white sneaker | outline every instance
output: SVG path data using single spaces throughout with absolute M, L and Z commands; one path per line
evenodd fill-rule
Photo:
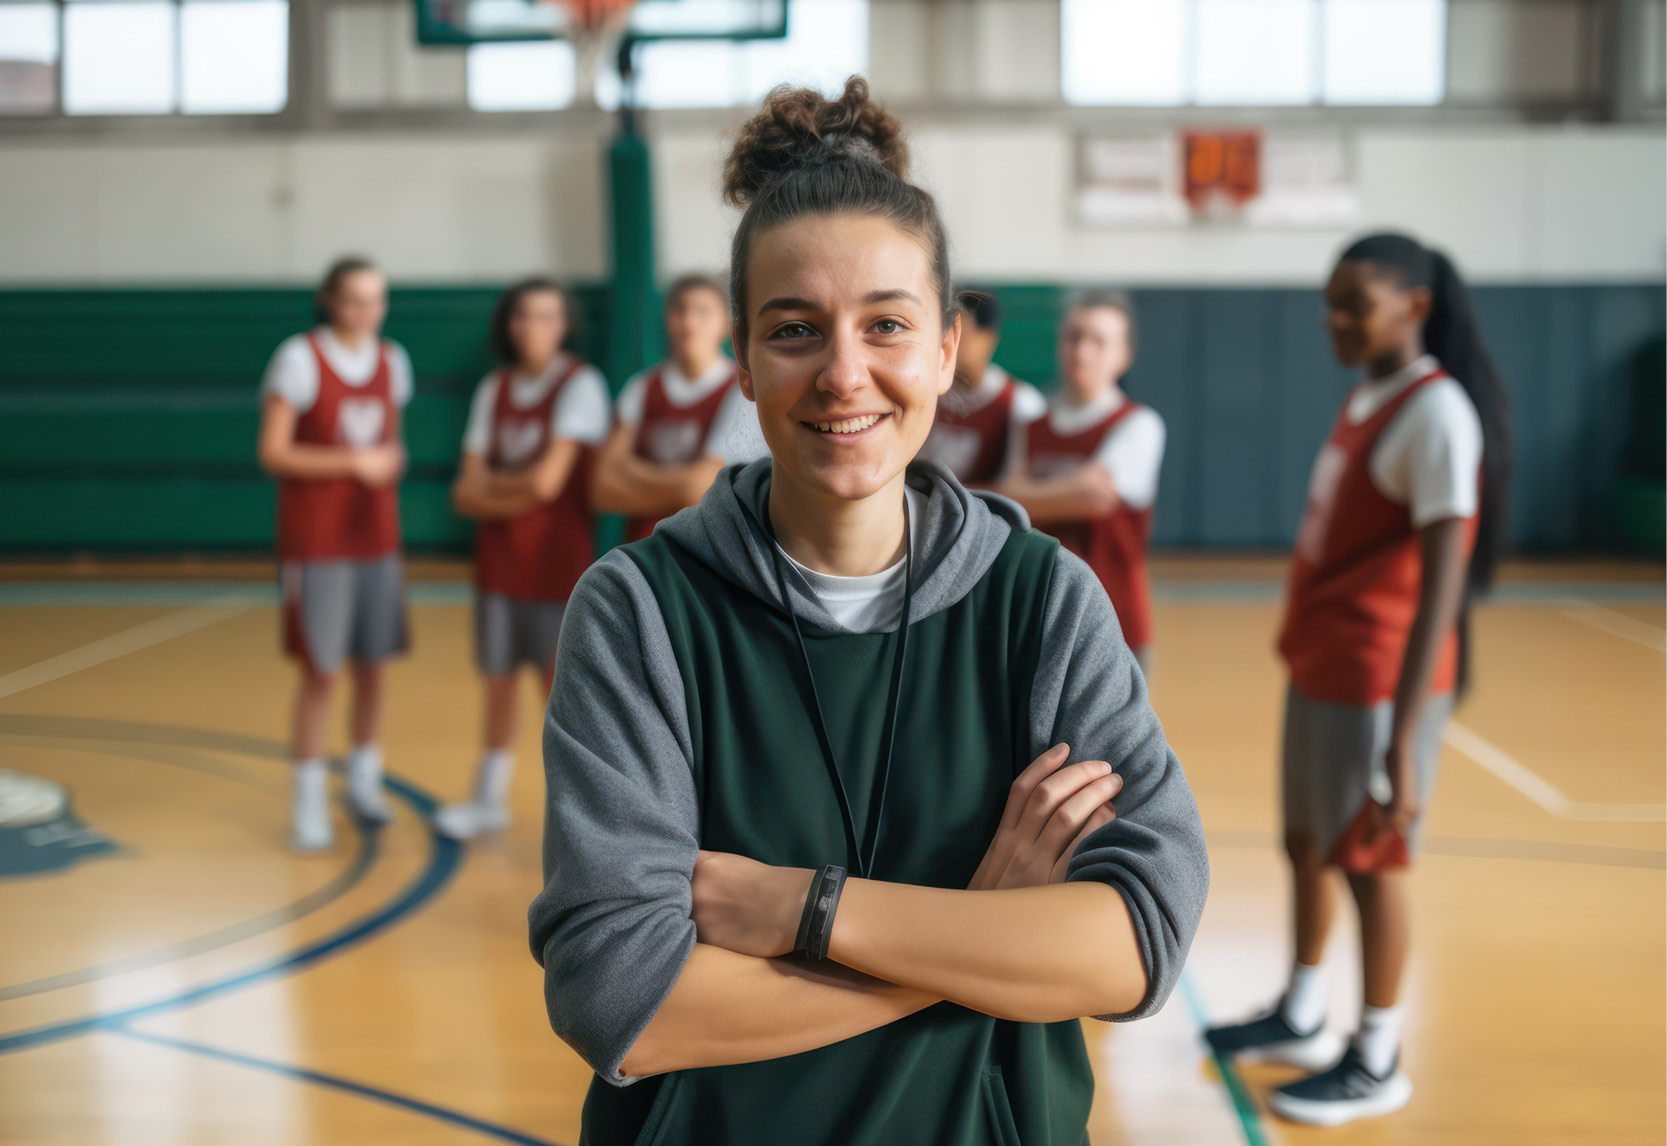
M 321 761 L 295 766 L 292 784 L 292 808 L 290 832 L 290 845 L 293 851 L 304 854 L 326 851 L 334 846 L 334 833 L 328 798 L 327 774 Z
M 510 820 L 507 806 L 483 803 L 478 800 L 444 805 L 433 816 L 434 827 L 441 835 L 458 840 L 468 840 L 485 833 L 500 832 L 507 828 Z
M 383 778 L 382 759 L 380 751 L 357 751 L 350 756 L 347 766 L 347 797 L 350 808 L 362 822 L 375 826 L 381 826 L 391 823 L 394 817 L 385 797 Z
M 1400 1070 L 1398 1057 L 1387 1076 L 1379 1077 L 1371 1072 L 1357 1049 L 1351 1045 L 1337 1064 L 1329 1070 L 1284 1086 L 1270 1093 L 1266 1103 L 1274 1113 L 1289 1120 L 1310 1125 L 1333 1127 L 1361 1119 L 1386 1115 L 1399 1110 L 1407 1104 L 1412 1094 L 1411 1080 Z

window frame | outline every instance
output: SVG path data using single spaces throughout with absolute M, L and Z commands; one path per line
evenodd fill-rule
M 65 109 L 66 12 L 72 4 L 106 2 L 113 6 L 130 0 L 28 0 L 53 8 L 57 48 L 53 106 L 49 109 L 0 111 L 0 134 L 30 134 L 46 130 L 61 133 L 70 125 L 85 124 L 92 125 L 88 130 L 103 131 L 120 124 L 153 125 L 178 122 L 205 123 L 223 122 L 269 124 L 290 118 L 297 102 L 295 34 L 297 10 L 305 0 L 284 0 L 289 31 L 284 68 L 286 79 L 284 105 L 274 111 L 194 112 L 184 110 L 184 9 L 191 0 L 160 0 L 173 8 L 173 52 L 171 86 L 171 108 L 166 111 L 74 113 Z
M 1327 97 L 1327 0 L 1307 0 L 1311 11 L 1307 14 L 1311 33 L 1309 99 L 1272 103 L 1203 101 L 1200 97 L 1199 20 L 1204 0 L 1171 0 L 1184 8 L 1185 25 L 1181 84 L 1183 97 L 1180 102 L 1100 102 L 1072 100 L 1065 87 L 1070 68 L 1067 64 L 1066 5 L 1091 3 L 1095 0 L 1060 0 L 1060 100 L 1065 107 L 1086 109 L 1158 111 L 1172 115 L 1201 112 L 1211 114 L 1251 110 L 1262 112 L 1400 112 L 1407 111 L 1428 113 L 1449 105 L 1446 77 L 1450 50 L 1449 25 L 1454 0 L 1435 0 L 1441 7 L 1442 30 L 1438 68 L 1442 77 L 1440 98 L 1433 102 L 1330 102 Z
M 288 105 L 282 112 L 267 114 L 64 115 L 61 111 L 0 114 L 0 140 L 99 138 L 187 142 L 210 136 L 379 131 L 416 133 L 489 129 L 510 135 L 558 132 L 600 137 L 614 128 L 616 113 L 578 106 L 554 111 L 472 112 L 466 105 L 333 107 L 328 88 L 326 22 L 335 7 L 409 6 L 411 0 L 290 0 Z M 1133 128 L 1197 124 L 1215 127 L 1315 124 L 1406 128 L 1436 124 L 1461 125 L 1549 122 L 1608 122 L 1611 118 L 1608 92 L 1593 66 L 1584 66 L 1578 91 L 1492 99 L 1450 95 L 1437 105 L 1310 105 L 1269 107 L 1125 106 L 1068 104 L 1058 83 L 1048 100 L 951 97 L 926 92 L 889 98 L 888 108 L 918 126 L 964 122 L 1022 127 L 1044 121 L 1076 132 L 1102 129 L 1109 113 Z M 654 131 L 727 130 L 734 127 L 735 108 L 655 110 Z M 1601 0 L 1575 0 L 1581 10 L 1580 53 L 1582 60 L 1599 55 L 1605 29 Z M 1647 99 L 1637 123 L 1658 126 L 1667 114 L 1667 99 L 1659 91 Z

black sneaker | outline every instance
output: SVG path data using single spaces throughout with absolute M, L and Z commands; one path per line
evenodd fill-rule
M 1212 1050 L 1219 1054 L 1255 1061 L 1286 1064 L 1312 1071 L 1321 1069 L 1335 1062 L 1343 1049 L 1342 1038 L 1325 1030 L 1323 1023 L 1307 1033 L 1299 1031 L 1284 1018 L 1284 999 L 1270 1013 L 1244 1023 L 1212 1027 L 1206 1030 L 1205 1037 Z
M 1313 1125 L 1333 1127 L 1360 1119 L 1390 1114 L 1404 1107 L 1413 1093 L 1410 1079 L 1400 1070 L 1398 1055 L 1387 1076 L 1379 1077 L 1370 1071 L 1357 1048 L 1350 1045 L 1339 1062 L 1331 1069 L 1280 1088 L 1269 1095 L 1267 1102 L 1273 1112 L 1288 1120 Z

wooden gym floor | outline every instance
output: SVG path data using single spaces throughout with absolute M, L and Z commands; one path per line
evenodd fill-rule
M 392 672 L 387 753 L 400 816 L 378 839 L 343 830 L 336 855 L 302 860 L 286 854 L 283 731 L 291 684 L 267 583 L 173 579 L 129 569 L 118 582 L 17 569 L 0 589 L 0 767 L 66 784 L 81 818 L 120 846 L 63 872 L 0 880 L 0 1144 L 574 1143 L 588 1071 L 548 1030 L 523 915 L 539 884 L 538 700 L 529 681 L 512 830 L 466 850 L 434 839 L 422 814 L 464 791 L 476 754 L 479 697 L 469 658 L 466 588 L 448 571 L 414 589 L 415 654 Z M 1283 681 L 1271 651 L 1279 571 L 1273 563 L 1173 561 L 1162 565 L 1154 699 L 1202 805 L 1212 851 L 1214 888 L 1183 987 L 1157 1018 L 1125 1027 L 1087 1023 L 1100 1081 L 1091 1134 L 1094 1144 L 1662 1143 L 1664 1135 L 1664 715 L 1666 634 L 1659 567 L 1521 569 L 1478 616 L 1479 686 L 1451 729 L 1415 889 L 1417 920 L 1405 1060 L 1417 1090 L 1401 1115 L 1332 1132 L 1290 1127 L 1261 1113 L 1260 1096 L 1289 1075 L 1266 1067 L 1219 1070 L 1199 1051 L 1198 1022 L 1242 1016 L 1273 998 L 1287 966 L 1284 875 L 1276 844 L 1276 746 Z M 1345 909 L 1333 954 L 1336 1026 L 1347 1032 L 1356 1012 L 1351 915 Z

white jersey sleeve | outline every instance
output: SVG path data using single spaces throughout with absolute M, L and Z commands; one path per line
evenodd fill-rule
M 735 385 L 721 403 L 709 430 L 704 449 L 706 456 L 719 458 L 727 465 L 749 462 L 770 452 L 760 429 L 755 405 Z
M 634 428 L 641 423 L 645 401 L 648 371 L 642 371 L 630 378 L 626 383 L 617 398 L 614 412 L 619 423 Z
M 390 395 L 395 408 L 403 408 L 410 403 L 414 393 L 414 373 L 409 355 L 402 345 L 391 340 L 385 340 L 390 376 Z
M 1132 412 L 1108 432 L 1093 456 L 1111 475 L 1114 490 L 1122 503 L 1135 510 L 1150 509 L 1155 503 L 1166 440 L 1166 427 L 1160 415 L 1148 407 L 1140 407 Z
M 493 416 L 501 372 L 494 370 L 486 375 L 477 385 L 471 401 L 463 441 L 463 453 L 485 456 L 489 453 Z
M 565 386 L 554 405 L 550 432 L 552 439 L 565 439 L 588 445 L 598 445 L 605 441 L 610 431 L 612 413 L 605 379 L 597 368 L 588 364 L 581 367 Z
M 1407 506 L 1416 529 L 1441 520 L 1472 517 L 1479 505 L 1479 476 L 1483 450 L 1482 426 L 1472 401 L 1457 381 L 1444 377 L 1428 384 L 1406 403 L 1380 435 L 1368 464 L 1373 485 L 1389 500 Z
M 1020 426 L 1026 426 L 1046 415 L 1048 411 L 1047 400 L 1035 386 L 1025 382 L 1016 382 L 1011 413 L 1011 423 Z
M 319 385 L 317 362 L 311 343 L 305 334 L 290 336 L 281 343 L 269 361 L 262 383 L 262 394 L 279 396 L 298 416 L 308 412 L 316 401 Z

